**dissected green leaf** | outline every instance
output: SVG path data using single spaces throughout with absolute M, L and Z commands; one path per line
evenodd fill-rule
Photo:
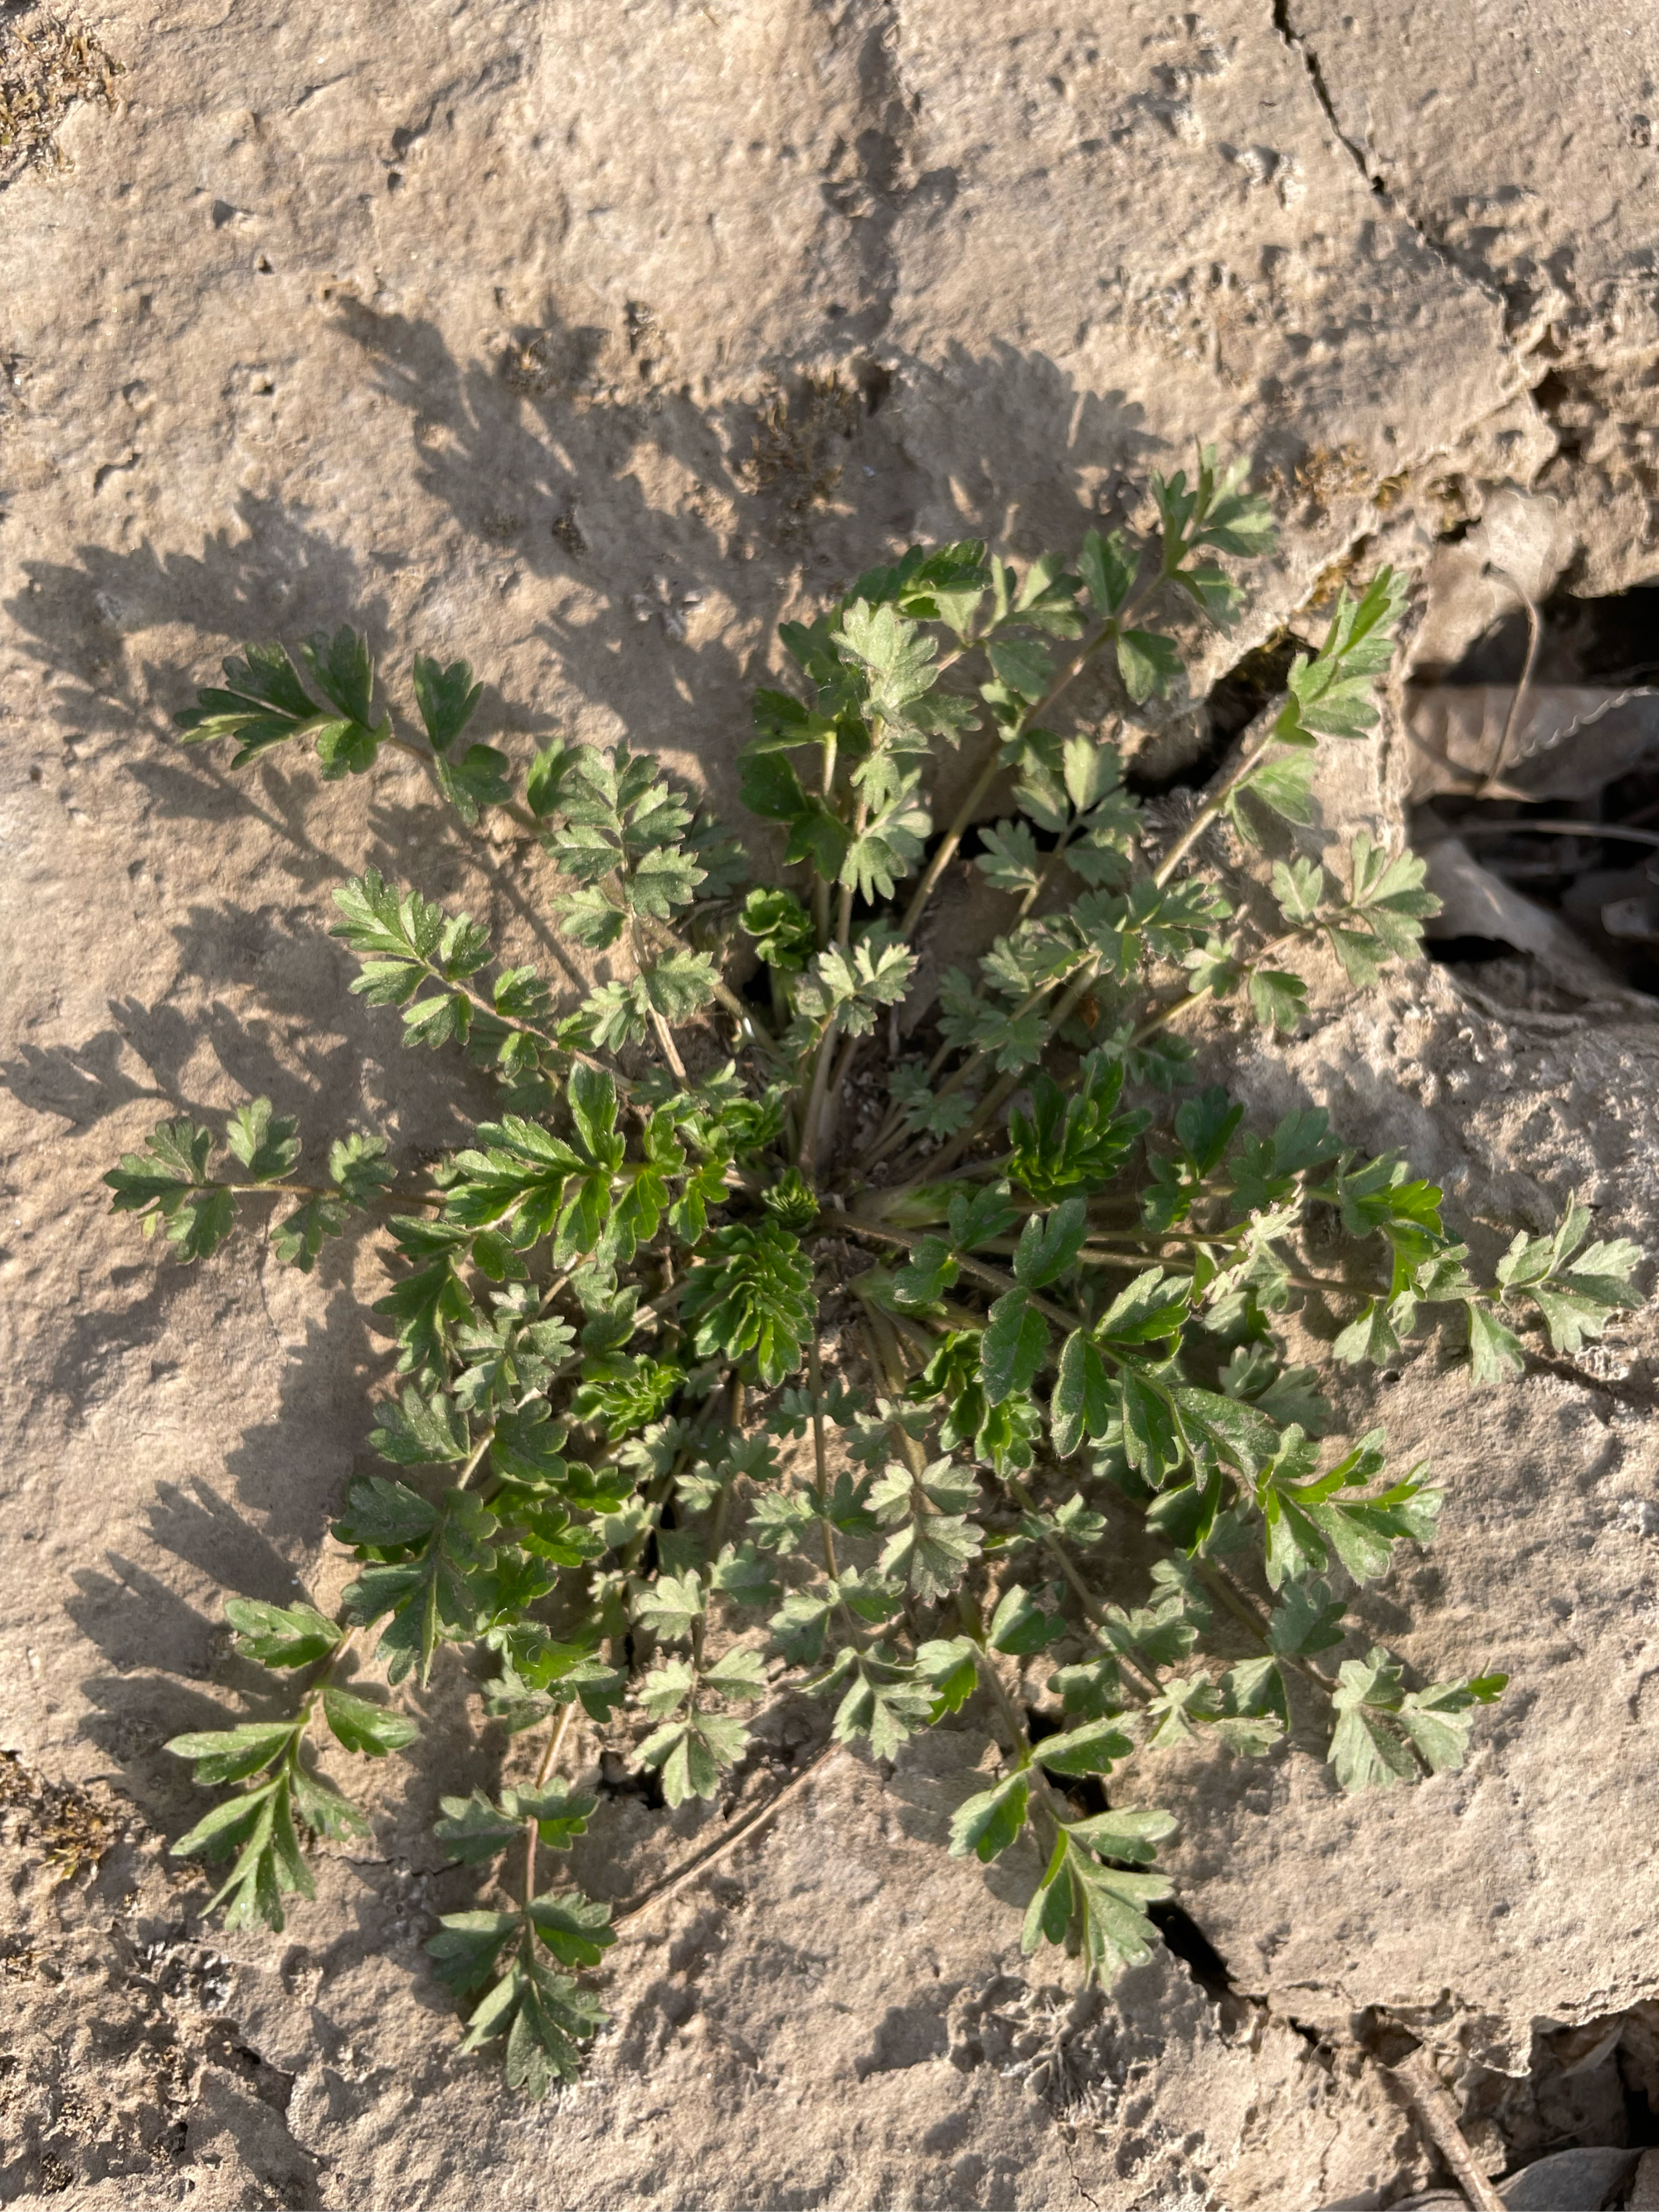
M 1024 1824 L 1030 1786 L 1025 1776 L 1017 1773 L 990 1790 L 968 1798 L 958 1808 L 950 1825 L 950 1852 L 958 1857 L 972 1850 L 981 1862 L 989 1863 L 1015 1841 Z
M 710 1255 L 690 1270 L 681 1308 L 687 1322 L 695 1326 L 697 1351 L 704 1357 L 718 1352 L 732 1360 L 750 1359 L 763 1387 L 773 1388 L 799 1366 L 815 1310 L 811 1270 L 796 1237 L 773 1221 L 757 1224 L 736 1224 L 712 1233 L 704 1248 Z
M 146 1235 L 151 1234 L 158 1222 L 166 1224 L 167 1237 L 185 1260 L 209 1257 L 229 1234 L 235 1219 L 235 1200 L 228 1189 L 207 1179 L 206 1167 L 212 1144 L 211 1132 L 183 1121 L 158 1124 L 146 1140 L 146 1152 L 125 1154 L 119 1168 L 106 1172 L 102 1180 L 115 1192 L 112 1211 L 137 1212 L 144 1218 Z
M 1048 1325 L 1027 1291 L 1012 1291 L 994 1303 L 981 1343 L 981 1368 L 987 1400 L 994 1407 L 1016 1392 L 1029 1389 L 1047 1356 L 1050 1340 Z
M 1162 635 L 1140 629 L 1121 632 L 1117 641 L 1117 655 L 1120 672 L 1131 700 L 1138 705 L 1154 696 L 1163 696 L 1171 689 L 1182 667 L 1179 649 L 1173 640 Z
M 1174 1830 L 1169 1814 L 1127 1810 L 1065 1825 L 1060 1831 L 1047 1871 L 1027 1912 L 1023 1943 L 1029 1953 L 1045 1942 L 1061 1943 L 1069 1935 L 1078 1944 L 1090 1978 L 1109 1983 L 1122 1967 L 1145 1963 L 1157 1938 L 1145 1907 L 1172 1895 L 1172 1886 L 1164 1877 L 1125 1871 L 1103 1859 L 1144 1863 L 1152 1856 L 1155 1844 Z
M 347 1749 L 378 1758 L 408 1747 L 420 1734 L 417 1726 L 404 1716 L 353 1695 L 331 1684 L 325 1686 L 321 1693 L 321 1708 L 331 1730 Z
M 165 1747 L 174 1755 L 195 1762 L 194 1781 L 201 1787 L 240 1780 L 256 1773 L 287 1754 L 295 1740 L 297 1723 L 290 1719 L 278 1722 L 243 1723 L 227 1729 L 181 1735 L 171 1740 Z
M 1049 1771 L 1067 1776 L 1109 1773 L 1114 1764 L 1132 1755 L 1135 1747 L 1133 1738 L 1103 1718 L 1043 1739 L 1036 1752 L 1041 1765 Z
M 399 1486 L 372 1479 L 355 1484 L 349 1494 L 345 1521 L 335 1530 L 341 1540 L 360 1546 L 396 1547 L 407 1555 L 393 1563 L 367 1565 L 343 1595 L 348 1615 L 357 1625 L 368 1626 L 389 1615 L 377 1652 L 394 1683 L 416 1669 L 424 1687 L 437 1644 L 478 1633 L 492 1611 L 495 1592 L 489 1577 L 496 1563 L 494 1516 L 471 1494 L 452 1489 L 435 1509 Z
M 285 1668 L 306 1666 L 326 1656 L 340 1640 L 343 1630 L 307 1603 L 283 1608 L 258 1600 L 229 1599 L 225 1601 L 226 1614 L 235 1632 L 238 1650 L 264 1665 Z

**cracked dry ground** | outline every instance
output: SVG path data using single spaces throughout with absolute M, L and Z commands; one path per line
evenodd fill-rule
M 0 1856 L 8 1887 L 0 1938 L 4 2200 L 70 2191 L 76 2203 L 305 2205 L 361 2202 L 337 2164 L 341 2132 L 374 2137 L 384 2202 L 443 2202 L 509 2178 L 499 2202 L 564 2202 L 564 2181 L 534 2180 L 520 2162 L 538 2141 L 555 2175 L 626 2173 L 647 2201 L 683 2203 L 1047 2202 L 1208 2202 L 1218 2144 L 1245 2198 L 1282 2175 L 1287 2147 L 1310 2180 L 1363 2154 L 1377 2174 L 1421 2176 L 1427 2163 L 1376 2073 L 1214 1985 L 1209 1994 L 1168 1957 L 1132 1976 L 1110 2001 L 1032 1980 L 991 1931 L 977 1883 L 946 1862 L 933 1911 L 917 1904 L 967 1771 L 960 1747 L 930 1746 L 885 1792 L 854 1771 L 818 1785 L 810 1833 L 713 1882 L 676 1910 L 618 1985 L 631 1995 L 581 2088 L 560 2099 L 551 2141 L 544 2115 L 508 2109 L 490 2080 L 459 2081 L 444 2043 L 383 1976 L 364 1989 L 345 1945 L 274 1942 L 258 1962 L 229 1957 L 193 1913 L 195 1879 L 168 1867 L 159 1839 L 108 1790 L 65 1790 L 11 1758 L 0 1764 Z M 812 1941 L 822 1908 L 807 1865 L 837 1846 L 872 1961 L 856 1993 Z M 366 1862 L 355 1887 L 395 1911 L 403 1932 L 422 1923 L 431 1887 L 406 1869 Z M 441 2141 L 411 2142 L 410 2117 L 434 2094 L 450 2102 Z M 716 2100 L 720 2117 L 688 2157 L 682 2117 L 688 2100 Z M 880 1924 L 896 1850 L 905 1924 L 897 1937 Z M 403 2037 L 388 2033 L 387 2002 L 405 2008 Z M 746 1991 L 738 2029 L 728 1992 Z
M 302 1285 L 240 1245 L 198 1271 L 162 1269 L 100 1208 L 99 1176 L 166 1110 L 219 1110 L 260 1091 L 319 1133 L 398 1107 L 397 1144 L 412 1153 L 453 1134 L 442 1082 L 393 1065 L 322 931 L 330 877 L 375 860 L 513 930 L 484 872 L 449 871 L 395 781 L 371 798 L 277 765 L 239 783 L 172 744 L 167 716 L 240 640 L 356 621 L 386 653 L 464 652 L 498 684 L 497 728 L 641 744 L 727 805 L 749 690 L 775 665 L 774 626 L 908 539 L 986 533 L 1017 555 L 1072 542 L 1199 435 L 1247 454 L 1287 525 L 1235 639 L 1205 647 L 1200 685 L 1279 629 L 1328 576 L 1393 558 L 1418 579 L 1409 658 L 1444 669 L 1528 591 L 1612 594 L 1655 577 L 1656 70 L 1647 5 L 1537 0 L 1224 0 L 1199 12 L 1037 0 L 971 11 L 907 0 L 409 0 L 401 9 L 182 0 L 169 7 L 0 8 L 0 931 L 21 948 L 0 993 L 2 1745 L 8 1750 L 3 2195 L 98 2203 L 833 2204 L 1307 2207 L 1393 2201 L 1437 2170 L 1360 2049 L 1384 2015 L 1426 2039 L 1488 2164 L 1640 2127 L 1656 1972 L 1644 1842 L 1656 1819 L 1654 1337 L 1644 1318 L 1604 1358 L 1473 1396 L 1424 1358 L 1382 1387 L 1400 1448 L 1431 1449 L 1449 1494 L 1443 1543 L 1375 1595 L 1375 1622 L 1413 1663 L 1505 1666 L 1517 1683 L 1463 1775 L 1354 1807 L 1308 1761 L 1173 1775 L 1182 1902 L 1241 1994 L 1188 1942 L 1096 2002 L 1030 1978 L 1009 1906 L 937 1843 L 986 1746 L 969 1728 L 884 1771 L 827 1766 L 774 1829 L 618 1947 L 607 2036 L 580 2089 L 527 2112 L 459 2039 L 418 1951 L 435 1914 L 468 1899 L 428 1834 L 435 1790 L 496 1778 L 459 1669 L 434 1682 L 430 1768 L 385 1787 L 370 1853 L 323 1856 L 318 1895 L 276 1939 L 218 1935 L 162 1852 L 202 1808 L 159 1745 L 234 1704 L 222 1593 L 279 1598 L 314 1577 L 382 1365 L 343 1268 Z M 1354 1144 L 1403 1145 L 1472 1223 L 1542 1219 L 1577 1188 L 1610 1234 L 1651 1238 L 1656 1033 L 1639 1005 L 1496 1006 L 1427 967 L 1358 1008 L 1328 978 L 1288 1047 L 1241 1046 L 1236 1086 L 1258 1115 L 1321 1102 Z M 635 1892 L 695 1848 L 695 1820 L 617 1791 L 595 1832 L 594 1893 Z M 1321 793 L 1332 827 L 1401 824 L 1409 762 L 1399 713 Z M 823 1724 L 787 1711 L 742 1781 L 733 1818 L 781 1784 Z M 122 1839 L 64 1880 L 47 1832 L 83 1799 Z M 1176 773 L 1194 744 L 1192 718 L 1127 733 L 1149 776 Z

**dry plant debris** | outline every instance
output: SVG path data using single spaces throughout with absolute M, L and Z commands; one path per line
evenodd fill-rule
M 89 32 L 40 9 L 9 24 L 0 21 L 0 185 L 12 182 L 30 167 L 63 167 L 64 161 L 56 140 L 57 129 L 76 101 L 100 101 L 112 111 L 117 104 L 113 80 L 123 70 Z
M 755 438 L 742 470 L 750 487 L 756 491 L 778 490 L 790 513 L 798 514 L 830 496 L 840 482 L 843 465 L 835 458 L 836 442 L 851 438 L 861 406 L 857 392 L 836 375 L 806 374 L 794 391 L 773 388 L 754 410 Z
M 107 1810 L 73 1786 L 54 1783 L 22 1762 L 15 1753 L 0 1753 L 0 1822 L 30 1854 L 56 1869 L 56 1882 L 71 1881 L 84 1866 L 96 1865 L 118 1841 L 118 1833 Z

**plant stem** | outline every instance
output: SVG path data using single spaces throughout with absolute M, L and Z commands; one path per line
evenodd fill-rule
M 710 1556 L 717 1559 L 722 1544 L 735 1476 L 729 1476 L 721 1485 L 716 1503 L 709 1543 Z M 729 1433 L 734 1440 L 741 1437 L 744 1397 L 744 1387 L 741 1373 L 735 1369 L 732 1372 L 730 1390 Z
M 945 872 L 955 856 L 963 838 L 1002 768 L 1003 738 L 1000 731 L 994 734 L 988 755 L 963 798 L 945 835 L 923 874 L 901 921 L 899 933 L 905 940 L 911 936 Z
M 1149 1259 L 1158 1248 L 1171 1243 L 1206 1246 L 1237 1242 L 1249 1230 L 1248 1221 L 1204 1231 L 1138 1229 L 1113 1230 L 1103 1228 L 1091 1231 L 1091 1243 L 1127 1243 L 1134 1246 Z
M 1160 1007 L 1133 1032 L 1131 1045 L 1138 1045 L 1184 1012 L 1214 995 L 1212 988 L 1207 986 Z M 1246 961 L 1240 963 L 1239 980 L 1244 981 L 1285 946 L 1297 941 L 1303 933 L 1292 930 L 1285 933 L 1261 947 Z
M 319 1663 L 318 1669 L 306 1690 L 300 1710 L 301 1731 L 301 1735 L 308 1725 L 321 1693 L 331 1680 L 335 1668 L 352 1644 L 360 1632 L 359 1626 L 350 1626 Z
M 836 1040 L 839 1031 L 839 1018 L 833 1015 L 826 1024 L 814 1057 L 812 1078 L 802 1121 L 797 1164 L 803 1176 L 811 1182 L 815 1176 L 820 1132 Z
M 579 1713 L 579 1701 L 573 1698 L 564 1708 L 538 1765 L 533 1786 L 538 1792 L 544 1788 L 556 1766 L 567 1736 Z
M 687 1080 L 687 1071 L 677 1048 L 665 1019 L 656 1009 L 652 1008 L 651 1018 L 655 1032 L 672 1073 L 682 1082 Z
M 1091 1622 L 1097 1627 L 1104 1626 L 1105 1615 L 1084 1579 L 1066 1546 L 1052 1530 L 1045 1529 L 1043 1540 Z M 1029 1512 L 1036 1516 L 1038 1510 L 1027 1487 L 1014 1476 L 1003 1478 L 1004 1488 Z M 1156 1694 L 1163 1687 L 1158 1677 L 1132 1654 L 1114 1651 L 1114 1656 L 1133 1669 Z
M 1018 1771 L 1025 1777 L 1032 1803 L 1039 1806 L 1056 1829 L 1065 1826 L 1060 1802 L 1040 1766 L 1040 1753 L 1035 1751 L 1018 1711 L 1006 1691 L 993 1658 L 982 1642 L 969 1631 L 969 1639 L 974 1644 L 976 1668 L 982 1683 L 990 1692 L 1006 1729 L 1009 1732 Z
M 1231 1616 L 1265 1649 L 1273 1649 L 1267 1626 L 1255 1604 L 1224 1570 L 1212 1561 L 1200 1559 L 1194 1562 L 1200 1579 Z M 1327 1696 L 1331 1696 L 1334 1686 L 1310 1662 L 1298 1655 L 1275 1655 Z
M 1143 1268 L 1155 1261 L 1154 1250 L 1145 1246 L 1119 1253 L 1104 1250 L 1086 1243 L 1079 1250 L 1079 1260 L 1088 1264 L 1129 1268 Z M 1017 1239 L 1006 1237 L 989 1240 L 981 1244 L 977 1249 L 1002 1256 L 1012 1256 L 1017 1250 Z
M 1503 772 L 1508 763 L 1512 739 L 1534 676 L 1542 635 L 1541 616 L 1534 599 L 1516 577 L 1508 571 L 1499 571 L 1506 575 L 1522 599 L 1528 623 L 1528 646 L 1520 678 L 1513 691 L 1495 756 L 1483 781 L 1474 795 L 1480 799 L 1499 793 Z
M 1048 856 L 1036 878 L 1023 896 L 1015 915 L 1016 923 L 1024 919 L 1046 890 L 1064 858 L 1072 839 L 1072 830 L 1061 834 L 1059 842 Z
M 896 1401 L 903 1398 L 908 1382 L 901 1346 L 888 1316 L 878 1306 L 866 1306 L 866 1316 L 876 1355 L 873 1364 Z M 890 1420 L 889 1427 L 913 1479 L 919 1480 L 927 1461 L 919 1441 L 912 1436 L 901 1418 Z M 931 1513 L 936 1510 L 924 1494 L 918 1497 L 919 1510 Z
M 532 1788 L 539 1795 L 552 1773 L 578 1711 L 578 1701 L 574 1696 L 563 1709 L 539 1760 Z M 538 1822 L 533 1815 L 526 1823 L 525 1904 L 527 1910 L 535 1897 Z
M 1440 2081 L 1426 2051 L 1420 2046 L 1383 2071 L 1399 2081 L 1412 2108 L 1446 2161 L 1474 2212 L 1504 2212 L 1504 2201 L 1486 2174 L 1476 2164 L 1459 2123 L 1456 2105 Z
M 653 1905 L 666 1900 L 699 1874 L 704 1872 L 772 1820 L 782 1808 L 822 1769 L 845 1753 L 842 1747 L 836 1744 L 820 1753 L 762 1808 L 738 1825 L 729 1835 L 712 1848 L 694 1856 L 679 1872 L 643 1893 L 611 1917 L 612 1928 L 638 1917 Z
M 836 940 L 843 950 L 849 945 L 854 887 L 850 882 L 843 881 L 841 885 Z M 852 829 L 853 840 L 855 843 L 864 832 L 868 818 L 868 803 L 861 793 L 855 803 Z
M 495 1436 L 495 1426 L 491 1425 L 477 1442 L 463 1468 L 462 1472 L 453 1487 L 458 1490 L 465 1490 L 469 1486 L 476 1471 L 482 1462 Z
M 838 1225 L 845 1231 L 913 1250 L 923 1239 L 911 1232 L 880 1226 L 850 1214 L 838 1218 Z M 959 1267 L 1003 1293 L 1024 1290 L 1013 1277 L 959 1252 L 953 1255 Z M 1085 1326 L 1080 1316 L 1047 1300 L 1035 1291 L 1025 1293 L 1035 1308 L 1070 1331 Z
M 823 1393 L 819 1332 L 815 1321 L 809 1348 L 809 1386 L 813 1401 L 812 1420 L 816 1492 L 822 1501 L 827 1494 L 827 1451 L 822 1407 Z M 832 1528 L 821 1512 L 819 1521 L 826 1572 L 832 1581 L 839 1579 L 837 1558 Z
M 830 939 L 830 885 L 828 878 L 815 868 L 812 879 L 813 919 L 819 950 L 827 947 Z M 821 795 L 827 809 L 832 810 L 838 743 L 833 725 L 822 746 Z
M 969 1123 L 943 1147 L 933 1164 L 935 1173 L 954 1164 L 974 1141 L 988 1121 L 1019 1086 L 1024 1076 L 1017 1074 L 1000 1079 L 981 1103 Z
M 714 997 L 738 1025 L 740 1036 L 746 1036 L 759 1047 L 775 1065 L 781 1056 L 777 1042 L 757 1022 L 754 1012 L 716 973 L 712 977 Z M 671 951 L 690 952 L 694 949 L 669 925 L 652 916 L 641 917 L 648 929 Z
M 708 1548 L 709 1559 L 717 1561 L 722 1542 L 732 1488 L 737 1476 L 728 1470 L 719 1486 Z M 735 1438 L 740 1437 L 744 1387 L 740 1372 L 734 1367 L 730 1375 L 730 1412 L 728 1434 Z M 693 1622 L 690 1642 L 692 1665 L 700 1671 L 702 1665 L 708 1617 L 707 1607 Z M 709 1596 L 711 1602 L 713 1591 L 711 1577 Z
M 900 936 L 908 939 L 1001 767 L 1004 744 L 1018 742 L 1052 707 L 1085 667 L 1108 644 L 1115 641 L 1167 578 L 1170 567 L 1166 558 L 1117 611 L 1100 624 L 1037 701 L 1024 708 L 1009 732 L 995 731 L 988 757 L 958 807 L 947 832 L 922 878 L 901 923 Z
M 859 1161 L 860 1169 L 867 1171 L 896 1148 L 903 1133 L 904 1108 L 890 1104 L 871 1143 Z M 928 1062 L 925 1072 L 930 1084 L 948 1060 L 954 1047 L 947 1042 L 939 1046 Z
M 659 1044 L 672 1073 L 682 1082 L 687 1080 L 687 1071 L 672 1038 L 672 1034 L 665 1018 L 653 1007 L 651 1011 L 651 1020 Z
M 829 1096 L 838 1099 L 864 1041 L 864 1036 L 849 1035 L 845 1040 L 840 1059 L 831 1076 L 829 1086 Z
M 954 1167 L 942 1175 L 931 1168 L 923 1174 L 913 1176 L 902 1183 L 876 1187 L 866 1193 L 872 1200 L 895 1202 L 914 1191 L 946 1183 L 978 1180 L 1006 1171 L 1013 1157 L 1011 1152 Z
M 649 1007 L 650 1020 L 672 1073 L 683 1083 L 686 1079 L 686 1070 L 665 1018 L 655 1006 Z M 642 975 L 646 966 L 646 954 L 637 919 L 629 915 L 629 936 L 637 974 Z
M 1006 1691 L 991 1655 L 977 1639 L 970 1638 L 975 1644 L 975 1662 L 982 1683 L 989 1690 L 1012 1742 L 1012 1747 L 1022 1770 L 1031 1771 L 1035 1754 L 1021 1717 Z M 1034 1786 L 1041 1783 L 1041 1777 L 1033 1774 Z
M 827 1486 L 827 1451 L 822 1407 L 823 1396 L 820 1341 L 816 1322 L 809 1347 L 809 1385 L 813 1401 L 812 1424 L 816 1485 L 822 1492 Z
M 443 1194 L 401 1192 L 394 1188 L 380 1188 L 364 1200 L 348 1200 L 338 1186 L 313 1186 L 283 1182 L 217 1184 L 233 1194 L 282 1196 L 288 1195 L 333 1198 L 347 1205 L 360 1206 L 385 1203 L 424 1206 L 444 1204 Z
M 609 1075 L 621 1094 L 626 1095 L 635 1087 L 618 1068 L 574 1046 L 560 1043 L 546 1029 L 499 1012 L 491 1001 L 465 981 L 450 981 L 428 963 L 428 975 L 446 991 L 460 994 L 491 1020 L 527 1036 L 594 1072 Z
M 1168 884 L 1182 859 L 1224 811 L 1229 799 L 1257 766 L 1264 752 L 1275 742 L 1276 714 L 1254 744 L 1247 745 L 1237 765 L 1203 805 L 1154 871 L 1153 882 L 1160 890 Z

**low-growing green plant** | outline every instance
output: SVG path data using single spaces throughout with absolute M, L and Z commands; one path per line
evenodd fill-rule
M 388 746 L 418 760 L 465 830 L 503 808 L 563 885 L 556 927 L 606 978 L 567 1005 L 532 965 L 503 963 L 483 927 L 371 872 L 337 890 L 335 933 L 362 964 L 352 989 L 399 1014 L 406 1044 L 462 1054 L 500 1079 L 501 1110 L 427 1174 L 395 1170 L 383 1136 L 342 1133 L 307 1181 L 295 1123 L 254 1099 L 222 1132 L 167 1121 L 106 1180 L 186 1261 L 210 1255 L 251 1207 L 280 1259 L 309 1271 L 326 1239 L 371 1225 L 392 1278 L 372 1318 L 397 1346 L 372 1444 L 390 1471 L 351 1480 L 331 1533 L 358 1564 L 339 1612 L 229 1601 L 239 1650 L 301 1685 L 284 1716 L 175 1740 L 201 1783 L 233 1789 L 173 1849 L 231 1863 L 218 1897 L 229 1923 L 283 1925 L 285 1895 L 313 1893 L 304 1843 L 366 1826 L 315 1757 L 319 1738 L 371 1759 L 412 1748 L 416 1724 L 342 1665 L 423 1687 L 446 1646 L 472 1654 L 489 1721 L 547 1737 L 530 1784 L 443 1800 L 437 1838 L 463 1863 L 506 1858 L 500 1908 L 447 1915 L 428 1948 L 469 2013 L 468 2049 L 504 2036 L 509 2080 L 534 2092 L 573 2072 L 599 2013 L 580 1976 L 614 1939 L 607 1908 L 543 1875 L 596 1811 L 556 1771 L 574 1729 L 650 1724 L 631 1752 L 671 1805 L 713 1796 L 748 1753 L 757 1706 L 799 1689 L 832 1702 L 832 1736 L 881 1757 L 971 1699 L 995 1732 L 1002 1772 L 958 1808 L 950 1848 L 989 1862 L 1029 1833 L 1038 1852 L 1024 1947 L 1066 1946 L 1097 1977 L 1146 1957 L 1169 1884 L 1152 1863 L 1175 1825 L 1159 1754 L 1194 1743 L 1245 1758 L 1316 1735 L 1343 1790 L 1388 1787 L 1456 1766 L 1502 1674 L 1422 1681 L 1348 1621 L 1350 1592 L 1432 1536 L 1442 1501 L 1424 1466 L 1392 1466 L 1381 1426 L 1328 1449 L 1320 1362 L 1395 1363 L 1413 1329 L 1462 1313 L 1475 1383 L 1521 1370 L 1528 1325 L 1568 1356 L 1632 1299 L 1632 1246 L 1599 1241 L 1576 1201 L 1553 1235 L 1520 1234 L 1486 1283 L 1442 1214 L 1442 1193 L 1395 1156 L 1358 1157 L 1312 1107 L 1255 1128 L 1219 1085 L 1195 1080 L 1193 1022 L 1234 1000 L 1268 1034 L 1295 1030 L 1307 1000 L 1297 955 L 1328 946 L 1358 988 L 1414 952 L 1431 899 L 1419 861 L 1362 836 L 1328 869 L 1311 784 L 1317 745 L 1366 738 L 1404 589 L 1387 570 L 1335 611 L 1179 833 L 1151 830 L 1111 737 L 1061 719 L 1066 693 L 1086 668 L 1116 690 L 1106 726 L 1185 682 L 1171 609 L 1228 625 L 1242 594 L 1221 564 L 1270 548 L 1268 514 L 1205 453 L 1194 473 L 1152 480 L 1156 524 L 1016 569 L 975 542 L 911 550 L 781 636 L 798 678 L 757 694 L 743 797 L 776 832 L 776 880 L 744 889 L 743 858 L 645 754 L 554 743 L 527 765 L 467 736 L 481 694 L 465 662 L 413 661 L 416 727 L 379 709 L 367 645 L 348 628 L 303 647 L 251 647 L 180 720 L 186 744 L 232 740 L 238 767 L 305 738 L 328 780 L 368 771 Z M 995 792 L 1010 797 L 970 863 L 1007 908 L 979 970 L 918 985 L 917 926 Z M 959 805 L 940 834 L 929 789 L 936 763 L 965 744 Z

